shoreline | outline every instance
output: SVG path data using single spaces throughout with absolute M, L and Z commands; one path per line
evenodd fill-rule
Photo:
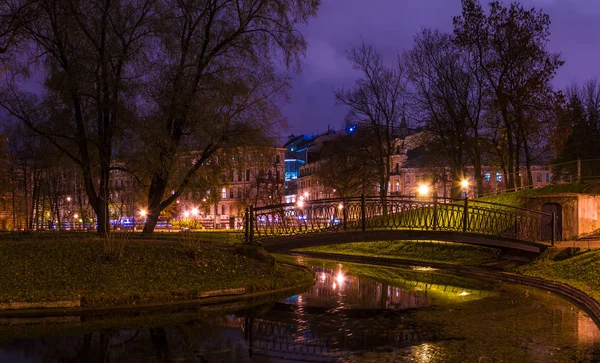
M 186 308 L 198 306 L 207 306 L 226 303 L 238 302 L 271 295 L 275 295 L 295 291 L 312 286 L 312 284 L 302 283 L 287 287 L 271 290 L 267 290 L 251 292 L 216 294 L 196 299 L 192 299 L 167 302 L 158 302 L 129 305 L 101 306 L 95 307 L 56 307 L 51 305 L 59 302 L 51 302 L 47 303 L 48 307 L 43 307 L 19 309 L 12 309 L 0 310 L 0 319 L 6 319 L 26 317 L 30 318 L 34 317 L 37 318 L 67 316 L 80 316 L 108 312 L 134 312 L 146 310 L 177 308 Z M 278 264 L 291 269 L 300 269 L 312 273 L 307 267 L 298 265 L 278 262 Z M 233 289 L 227 289 L 221 291 L 228 291 Z M 46 303 L 39 303 L 40 306 Z
M 458 275 L 491 281 L 499 281 L 524 285 L 538 288 L 552 292 L 569 301 L 585 311 L 600 329 L 600 304 L 593 298 L 584 292 L 576 288 L 564 283 L 556 281 L 488 268 L 455 265 L 435 262 L 414 261 L 405 259 L 385 258 L 321 252 L 297 251 L 287 251 L 286 255 L 293 256 L 300 256 L 311 258 L 334 260 L 345 262 L 368 264 L 372 265 L 394 267 L 403 267 L 412 266 L 431 267 L 450 272 Z

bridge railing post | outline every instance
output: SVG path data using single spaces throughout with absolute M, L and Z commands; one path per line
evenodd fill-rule
M 244 218 L 245 216 L 244 223 L 244 240 L 247 245 L 250 242 L 249 239 L 249 209 L 247 208 L 245 209 Z
M 432 229 L 435 231 L 437 228 L 438 221 L 437 210 L 438 205 L 437 196 L 434 196 L 433 215 L 433 222 Z
M 254 209 L 253 205 L 250 205 L 249 210 L 249 220 L 248 224 L 249 230 L 249 234 L 248 243 L 251 244 L 254 242 Z
M 361 196 L 361 228 L 364 233 L 366 230 L 366 207 L 365 196 L 364 192 Z
M 344 199 L 342 199 L 342 205 L 343 223 L 343 230 L 347 230 L 347 213 L 348 215 L 346 200 Z
M 515 228 L 514 231 L 514 237 L 515 239 L 519 239 L 519 219 L 517 214 L 515 214 L 514 221 Z
M 464 201 L 463 220 L 463 233 L 466 233 L 467 231 L 468 219 L 468 196 L 465 196 Z
M 552 213 L 551 228 L 551 245 L 554 246 L 556 241 L 556 218 L 556 213 L 554 212 Z

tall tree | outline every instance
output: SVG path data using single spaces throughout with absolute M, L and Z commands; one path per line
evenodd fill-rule
M 203 167 L 219 148 L 240 142 L 240 136 L 249 139 L 252 132 L 262 133 L 269 129 L 273 120 L 279 120 L 273 98 L 287 88 L 287 79 L 276 72 L 275 57 L 282 57 L 286 65 L 299 65 L 299 58 L 306 46 L 303 37 L 295 28 L 296 24 L 304 22 L 316 15 L 320 0 L 297 0 L 292 2 L 283 0 L 222 0 L 196 1 L 164 0 L 159 11 L 161 22 L 158 32 L 155 56 L 157 66 L 154 74 L 158 75 L 145 97 L 148 103 L 154 105 L 147 119 L 152 152 L 152 175 L 148 195 L 148 217 L 144 230 L 145 235 L 152 233 L 160 212 L 175 201 L 185 189 L 195 173 Z M 189 168 L 180 183 L 172 186 L 173 193 L 166 194 L 171 178 L 171 166 L 178 153 L 187 150 L 200 150 L 200 155 Z
M 361 76 L 355 83 L 353 87 L 336 90 L 335 95 L 338 104 L 348 107 L 346 119 L 349 124 L 356 125 L 366 137 L 364 141 L 368 143 L 373 156 L 377 161 L 379 191 L 382 198 L 387 196 L 390 177 L 392 169 L 392 160 L 401 131 L 401 123 L 403 114 L 404 94 L 405 89 L 403 76 L 404 72 L 403 66 L 399 57 L 392 66 L 386 66 L 380 52 L 376 50 L 373 46 L 363 43 L 348 52 L 348 58 L 354 69 L 360 72 Z
M 16 0 L 4 3 L 0 10 L 2 19 L 10 19 L 15 25 L 0 33 L 0 43 L 7 48 L 5 56 L 9 61 L 0 96 L 0 105 L 38 134 L 43 136 L 75 162 L 81 170 L 87 197 L 97 216 L 99 234 L 107 234 L 109 230 L 109 182 L 115 139 L 125 126 L 124 120 L 132 117 L 130 110 L 134 108 L 135 98 L 131 93 L 142 72 L 139 63 L 143 48 L 148 44 L 149 24 L 153 19 L 155 0 L 124 1 L 120 0 Z M 34 75 L 43 76 L 45 89 L 31 92 L 22 87 L 23 82 L 29 80 Z
M 482 143 L 480 139 L 481 126 L 480 122 L 485 100 L 485 83 L 478 65 L 471 63 L 466 53 L 453 43 L 451 36 L 435 30 L 425 29 L 415 37 L 414 48 L 405 54 L 408 78 L 411 82 L 411 104 L 415 113 L 424 123 L 424 129 L 429 137 L 425 137 L 429 151 L 435 150 L 438 162 L 449 164 L 452 178 L 451 195 L 456 198 L 460 197 L 460 183 L 464 176 L 464 168 L 469 162 L 474 166 L 478 189 L 483 190 L 481 163 Z
M 560 58 L 560 54 L 551 52 L 547 49 L 550 33 L 550 17 L 536 8 L 526 9 L 516 1 L 506 7 L 499 1 L 494 1 L 489 4 L 489 13 L 485 12 L 478 0 L 462 0 L 462 14 L 454 18 L 454 28 L 455 42 L 468 52 L 473 62 L 479 65 L 485 78 L 491 97 L 488 110 L 497 112 L 500 116 L 490 118 L 501 121 L 502 130 L 499 134 L 506 137 L 506 152 L 508 184 L 517 188 L 522 155 L 521 151 L 525 149 L 525 157 L 530 177 L 531 155 L 529 147 L 532 125 L 537 119 L 528 116 L 534 103 L 542 99 L 543 95 L 551 93 L 551 82 L 558 68 L 564 63 Z

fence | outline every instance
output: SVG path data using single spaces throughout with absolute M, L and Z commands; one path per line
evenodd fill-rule
M 411 229 L 457 232 L 488 235 L 524 241 L 550 241 L 554 244 L 559 238 L 556 226 L 556 215 L 520 208 L 492 203 L 467 200 L 453 200 L 446 198 L 419 198 L 403 196 L 384 197 L 364 196 L 359 197 L 323 199 L 294 204 L 292 203 L 254 208 L 252 206 L 246 211 L 245 240 L 250 243 L 254 241 L 278 237 L 315 233 L 330 233 L 340 231 L 361 231 Z

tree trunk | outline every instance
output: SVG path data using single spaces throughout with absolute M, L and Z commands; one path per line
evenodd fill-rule
M 161 204 L 162 198 L 166 189 L 166 179 L 156 173 L 155 174 L 152 179 L 152 180 L 148 194 L 148 207 L 147 216 L 142 233 L 143 236 L 151 236 L 153 233 L 157 223 L 161 210 Z

